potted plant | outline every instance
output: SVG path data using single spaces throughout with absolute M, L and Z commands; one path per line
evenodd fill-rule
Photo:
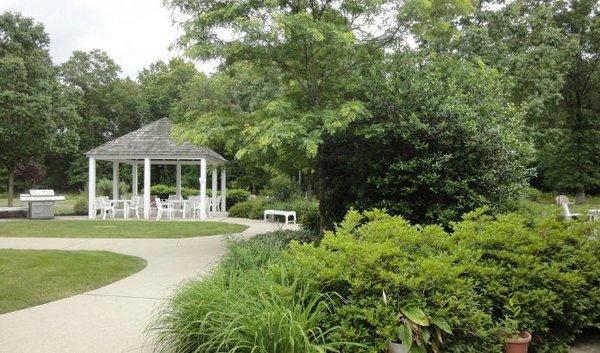
M 396 336 L 396 340 L 388 343 L 388 353 L 426 353 L 429 346 L 433 352 L 441 352 L 441 347 L 443 343 L 442 337 L 443 333 L 452 334 L 451 329 L 449 324 L 444 320 L 440 318 L 428 316 L 419 308 L 415 307 L 400 307 L 396 315 L 397 329 Z M 384 302 L 387 306 L 387 297 L 384 290 L 383 295 Z
M 520 313 L 520 308 L 515 305 L 513 301 L 510 298 L 506 307 L 506 313 L 502 322 L 502 335 L 504 342 L 504 348 L 506 353 L 527 353 L 532 337 L 528 331 L 521 330 L 519 321 L 516 319 Z

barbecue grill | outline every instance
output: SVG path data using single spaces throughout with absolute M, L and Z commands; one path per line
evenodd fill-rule
M 54 213 L 55 201 L 60 201 L 65 200 L 65 196 L 56 196 L 53 189 L 31 189 L 28 194 L 20 194 L 20 200 L 27 203 L 27 216 L 31 219 L 50 219 L 54 218 Z

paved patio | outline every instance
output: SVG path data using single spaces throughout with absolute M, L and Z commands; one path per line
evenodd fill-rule
M 127 352 L 150 352 L 152 341 L 144 332 L 154 313 L 181 282 L 206 273 L 220 258 L 224 251 L 224 235 L 204 237 L 175 239 L 128 239 L 48 238 L 0 238 L 0 248 L 31 249 L 105 250 L 142 257 L 148 261 L 147 267 L 134 275 L 93 291 L 38 306 L 0 315 L 0 351 L 14 353 Z M 282 227 L 295 230 L 296 225 L 285 225 L 244 219 L 224 218 L 215 220 L 249 225 L 241 236 L 249 236 Z

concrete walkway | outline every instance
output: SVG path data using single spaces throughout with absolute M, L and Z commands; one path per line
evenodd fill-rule
M 181 282 L 205 274 L 220 258 L 224 251 L 224 236 L 205 237 L 173 239 L 104 239 L 70 238 L 0 238 L 0 248 L 30 249 L 104 250 L 141 257 L 147 260 L 148 266 L 134 275 L 93 291 L 34 307 L 0 315 L 0 352 L 21 353 L 39 353 L 150 352 L 152 347 L 151 337 L 144 333 L 153 315 Z M 250 226 L 242 235 L 249 236 L 283 227 L 295 229 L 297 225 L 286 225 L 243 219 L 224 218 L 217 220 Z

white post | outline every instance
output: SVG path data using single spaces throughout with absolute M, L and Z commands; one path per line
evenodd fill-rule
M 149 158 L 144 158 L 144 196 L 143 194 L 144 201 L 144 219 L 150 219 L 150 192 L 151 184 L 150 186 L 151 180 L 151 167 Z
M 213 165 L 212 172 L 212 182 L 211 186 L 212 192 L 212 198 L 213 212 L 216 212 L 217 207 L 216 203 L 217 195 L 217 186 L 218 188 L 217 181 L 217 167 Z
M 181 179 L 182 175 L 181 164 L 179 163 L 177 163 L 176 168 L 176 194 L 177 196 L 181 196 Z
M 115 200 L 119 199 L 119 162 L 117 161 L 113 161 L 113 187 L 112 196 L 113 200 Z
M 89 162 L 88 185 L 88 219 L 95 219 L 95 212 L 94 202 L 96 195 L 96 167 L 94 158 L 89 158 Z
M 132 196 L 138 196 L 138 166 L 137 162 L 134 161 L 132 164 Z
M 221 212 L 226 212 L 226 198 L 227 194 L 226 187 L 226 169 L 223 165 L 221 168 L 221 193 L 222 197 L 221 202 Z
M 206 182 L 207 176 L 206 163 L 206 159 L 202 157 L 200 167 L 200 219 L 204 220 L 205 218 L 206 220 Z

